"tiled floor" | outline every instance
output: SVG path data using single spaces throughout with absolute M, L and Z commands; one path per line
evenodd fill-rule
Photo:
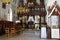
M 58 40 L 56 39 L 40 39 L 40 32 L 38 31 L 25 31 L 21 33 L 19 34 L 21 35 L 17 35 L 15 36 L 10 38 L 5 36 L 0 36 L 0 40 Z

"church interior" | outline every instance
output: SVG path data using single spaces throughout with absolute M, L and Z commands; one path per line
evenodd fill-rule
M 0 40 L 59 40 L 60 38 L 60 0 L 0 0 Z

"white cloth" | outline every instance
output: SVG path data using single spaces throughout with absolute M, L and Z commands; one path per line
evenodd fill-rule
M 51 16 L 50 22 L 51 20 L 50 25 L 51 23 L 51 27 L 52 29 L 55 24 L 56 28 L 58 28 L 59 22 L 59 16 L 53 15 L 55 16 Z
M 47 38 L 46 27 L 42 27 L 41 30 L 41 38 Z
M 29 16 L 28 21 L 29 23 L 29 21 L 33 21 L 34 23 L 34 19 L 33 16 Z
M 51 38 L 59 38 L 59 29 L 51 29 Z

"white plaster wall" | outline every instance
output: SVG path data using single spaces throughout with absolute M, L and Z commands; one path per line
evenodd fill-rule
M 2 2 L 0 0 L 0 20 L 4 19 L 2 20 L 8 20 L 8 22 L 11 18 L 10 17 L 10 12 L 9 12 L 11 7 L 13 6 L 11 5 L 6 5 L 6 9 L 2 8 Z
M 23 0 L 23 1 L 24 6 L 27 2 L 27 0 Z
M 10 16 L 11 14 L 10 14 L 11 12 L 9 12 L 10 11 L 10 7 L 13 10 L 12 12 L 13 14 L 12 14 L 13 16 L 12 16 L 12 20 L 17 20 L 17 19 L 15 15 L 17 15 L 14 13 L 14 10 L 17 8 L 18 5 L 19 5 L 19 0 L 16 0 L 12 4 L 6 6 L 6 9 L 4 9 L 2 8 L 2 1 L 0 0 L 0 19 L 8 20 L 9 21 L 11 19 L 11 16 Z M 4 16 L 4 15 L 6 15 Z M 13 14 L 14 14 L 14 15 Z M 15 16 L 15 17 L 14 16 Z M 14 18 L 13 18 L 14 17 Z
M 43 0 L 45 1 L 45 7 L 48 8 L 50 6 L 51 7 L 55 1 L 57 1 L 57 3 L 60 7 L 60 0 Z
M 57 3 L 60 7 L 60 0 L 44 0 L 45 4 L 46 12 L 47 12 L 46 16 L 47 16 L 48 15 L 48 11 L 47 10 L 50 5 L 50 7 L 55 3 L 53 2 L 57 1 Z M 50 18 L 45 17 L 47 18 L 46 19 L 47 23 L 48 22 L 47 24 L 49 27 L 50 25 Z M 49 20 L 47 22 L 47 19 Z
M 16 8 L 19 4 L 19 0 L 15 0 L 14 6 L 16 6 Z
M 40 5 L 40 0 L 36 0 L 36 3 Z

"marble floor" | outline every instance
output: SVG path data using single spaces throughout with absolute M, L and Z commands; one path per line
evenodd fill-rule
M 21 33 L 13 37 L 6 37 L 6 35 L 2 36 L 0 36 L 0 40 L 59 40 L 57 39 L 41 39 L 40 36 L 40 31 L 33 31 L 29 30 L 27 31 L 21 32 Z

